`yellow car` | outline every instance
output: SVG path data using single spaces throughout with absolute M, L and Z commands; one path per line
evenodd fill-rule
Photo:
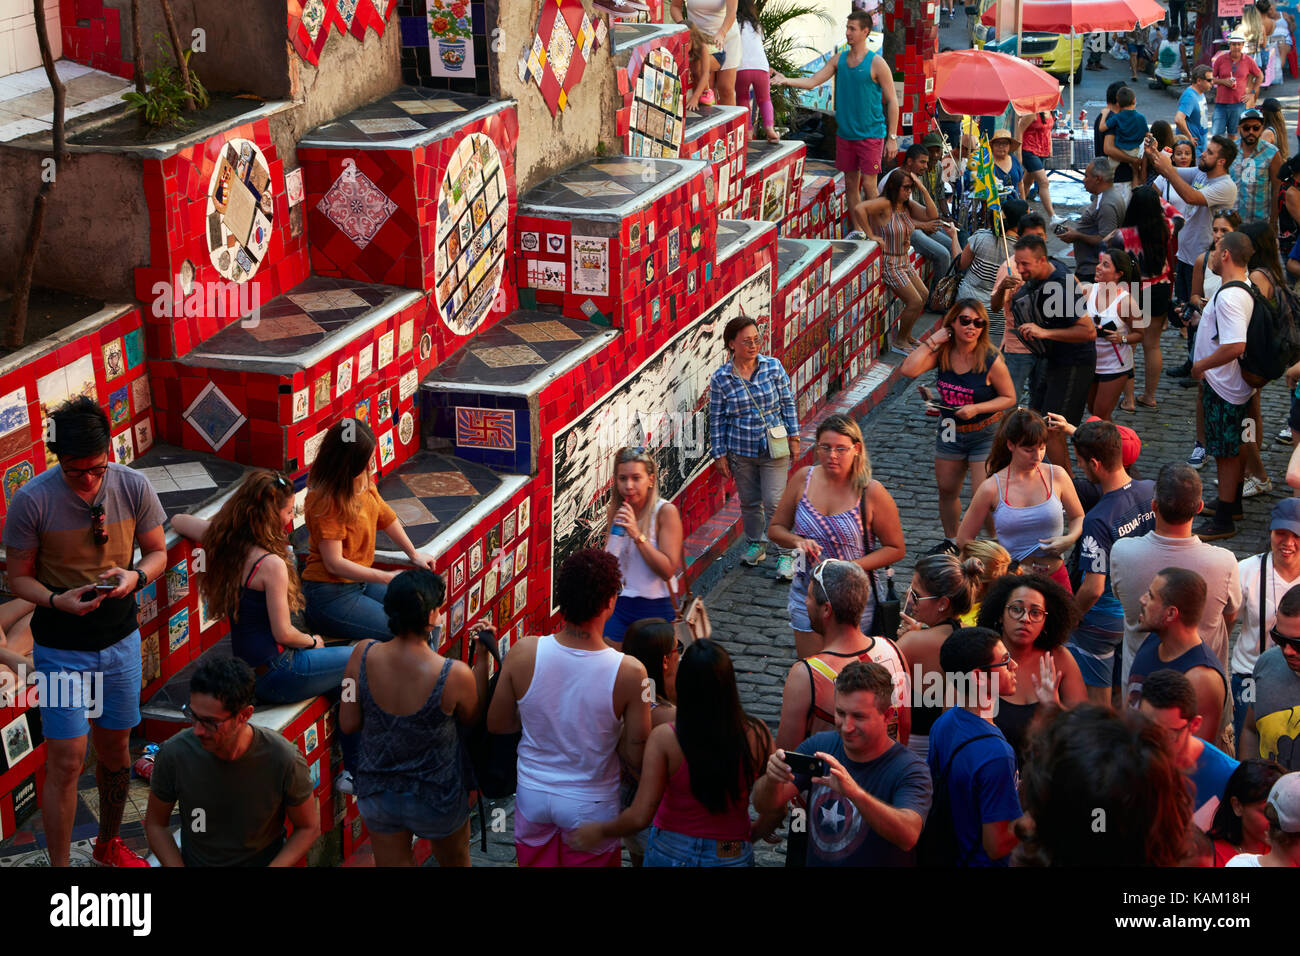
M 1055 33 L 1025 32 L 1021 35 L 1020 58 L 1041 68 L 1065 84 L 1073 71 L 1076 85 L 1082 81 L 1084 34 L 1075 34 L 1072 52 L 1069 36 Z M 995 35 L 995 27 L 984 25 L 978 21 L 995 0 L 981 0 L 978 8 L 969 5 L 966 9 L 971 27 L 971 47 L 1016 55 L 1016 39 L 1014 35 L 1001 40 L 990 41 Z

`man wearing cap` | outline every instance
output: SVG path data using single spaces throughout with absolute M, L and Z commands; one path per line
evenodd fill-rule
M 1300 769 L 1300 747 L 1296 744 L 1300 735 L 1300 585 L 1287 591 L 1278 603 L 1275 621 L 1268 634 L 1272 645 L 1260 654 L 1244 696 L 1251 703 L 1244 718 L 1241 744 L 1237 752 L 1242 758 L 1253 757 L 1275 760 L 1289 771 Z
M 1243 599 L 1241 631 L 1232 649 L 1230 682 L 1234 705 L 1234 730 L 1240 740 L 1247 704 L 1243 699 L 1245 685 L 1249 684 L 1259 655 L 1272 644 L 1267 634 L 1276 623 L 1276 607 L 1283 594 L 1300 583 L 1300 498 L 1284 498 L 1274 506 L 1270 524 L 1270 548 L 1261 554 L 1252 555 L 1238 562 Z
M 1207 137 L 1206 123 L 1210 121 L 1205 96 L 1213 87 L 1211 67 L 1202 63 L 1192 69 L 1191 76 L 1191 83 L 1180 96 L 1175 117 L 1175 127 L 1193 141 L 1197 151 L 1204 149 Z
M 1110 587 L 1110 553 L 1115 542 L 1125 537 L 1144 534 L 1156 527 L 1153 506 L 1155 483 L 1149 480 L 1132 480 L 1126 469 L 1140 450 L 1140 442 L 1130 428 L 1131 439 L 1127 444 L 1131 458 L 1124 454 L 1126 442 L 1118 425 L 1092 417 L 1076 429 L 1070 429 L 1077 457 L 1088 481 L 1095 483 L 1101 495 L 1085 514 L 1078 563 L 1080 578 L 1073 597 L 1081 620 L 1066 644 L 1083 674 L 1090 702 L 1109 707 L 1121 655 L 1116 654 L 1122 643 L 1124 624 L 1123 608 Z M 1060 415 L 1050 415 L 1049 427 L 1057 428 L 1068 425 Z
M 938 219 L 923 221 L 914 218 L 915 226 L 911 236 L 911 246 L 932 264 L 931 282 L 935 282 L 948 272 L 955 255 L 961 254 L 956 244 L 956 226 Z M 937 170 L 932 170 L 931 161 L 932 153 L 927 142 L 923 142 L 909 147 L 901 164 L 888 172 L 880 180 L 879 189 L 883 190 L 887 181 L 901 169 L 911 173 L 916 179 L 924 183 L 939 210 L 940 217 L 946 216 L 947 204 L 943 196 L 943 182 Z M 919 189 L 912 189 L 912 200 L 925 207 L 925 197 Z M 928 134 L 926 140 L 936 139 L 941 142 L 941 133 Z
M 1242 220 L 1267 219 L 1276 229 L 1278 221 L 1276 197 L 1280 187 L 1279 174 L 1283 157 L 1275 145 L 1261 139 L 1264 126 L 1263 112 L 1252 107 L 1242 113 L 1238 124 L 1237 155 L 1230 167 L 1229 173 L 1238 190 L 1237 210 Z
M 1212 80 L 1216 93 L 1213 127 L 1213 134 L 1232 136 L 1236 134 L 1238 122 L 1244 108 L 1254 106 L 1258 89 L 1263 77 L 1263 73 L 1251 57 L 1244 55 L 1245 35 L 1238 28 L 1229 35 L 1229 50 L 1216 55 L 1212 62 Z
M 1107 156 L 1098 156 L 1087 166 L 1084 178 L 1085 189 L 1094 197 L 1092 203 L 1079 217 L 1076 224 L 1068 226 L 1058 234 L 1063 241 L 1074 244 L 1075 276 L 1079 281 L 1094 282 L 1102 241 L 1123 224 L 1127 205 L 1126 198 L 1115 188 L 1115 165 Z
M 1240 853 L 1224 865 L 1230 867 L 1300 867 L 1300 772 L 1282 775 L 1274 784 L 1267 798 L 1264 813 L 1269 825 L 1267 837 L 1269 852 L 1262 854 Z

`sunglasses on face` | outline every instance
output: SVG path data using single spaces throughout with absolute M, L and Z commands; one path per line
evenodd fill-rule
M 1295 651 L 1300 652 L 1300 637 L 1292 637 L 1281 634 L 1275 626 L 1271 628 L 1269 633 L 1271 638 L 1277 646 L 1284 648 L 1290 646 Z
M 955 324 L 959 324 L 965 327 L 973 327 L 977 329 L 983 329 L 987 323 L 983 320 L 976 316 L 969 316 L 963 315 L 956 317 Z
M 1251 125 L 1243 125 L 1239 126 L 1239 131 L 1247 133 L 1258 133 L 1262 131 L 1263 127 L 1259 125 L 1249 124 Z

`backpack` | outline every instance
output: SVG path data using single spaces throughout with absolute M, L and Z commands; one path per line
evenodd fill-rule
M 952 816 L 952 802 L 948 782 L 949 772 L 957 754 L 966 746 L 976 741 L 999 736 L 991 733 L 969 738 L 956 747 L 947 762 L 942 775 L 934 781 L 932 804 L 917 845 L 917 864 L 924 867 L 941 867 L 964 866 L 975 851 L 974 848 L 962 858 Z
M 1300 359 L 1300 298 L 1284 283 L 1275 284 L 1274 291 L 1277 301 L 1276 306 L 1261 295 L 1253 285 L 1240 281 L 1223 283 L 1221 290 L 1234 287 L 1247 289 L 1251 293 L 1253 305 L 1244 352 L 1238 359 L 1243 378 L 1248 385 L 1257 388 L 1283 376 L 1287 368 Z
M 1291 215 L 1286 205 L 1286 197 L 1289 189 L 1300 188 L 1296 181 L 1297 174 L 1300 174 L 1300 155 L 1288 160 L 1279 170 L 1280 189 L 1277 198 L 1278 230 L 1278 241 L 1280 253 L 1284 261 L 1288 257 L 1300 230 L 1300 226 Z
M 523 733 L 492 734 L 487 731 L 486 716 L 501 675 L 502 658 L 495 642 L 480 642 L 492 655 L 497 664 L 496 672 L 490 679 L 478 723 L 464 735 L 464 763 L 473 789 L 479 792 L 480 837 L 482 850 L 487 851 L 487 822 L 484 798 L 494 799 L 508 797 L 514 794 L 517 786 L 517 749 Z

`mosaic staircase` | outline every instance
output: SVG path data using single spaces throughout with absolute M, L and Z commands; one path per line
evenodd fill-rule
M 329 426 L 348 415 L 369 422 L 379 440 L 373 467 L 382 494 L 449 584 L 443 652 L 463 657 L 470 626 L 490 619 L 505 644 L 555 626 L 553 575 L 568 554 L 600 538 L 614 449 L 643 443 L 660 459 L 660 494 L 678 504 L 687 530 L 687 577 L 692 579 L 736 537 L 735 493 L 709 464 L 706 383 L 726 359 L 721 330 L 733 316 L 753 316 L 792 378 L 803 423 L 881 378 L 876 356 L 898 305 L 882 294 L 878 249 L 843 240 L 847 204 L 842 175 L 807 157 L 803 142 L 748 142 L 745 111 L 730 106 L 683 110 L 687 33 L 675 24 L 612 23 L 610 61 L 617 152 L 571 163 L 522 191 L 515 175 L 521 134 L 547 136 L 546 128 L 522 131 L 519 101 L 401 85 L 302 133 L 291 102 L 267 102 L 169 143 L 128 153 L 138 168 L 148 247 L 119 267 L 134 303 L 107 308 L 0 364 L 0 464 L 7 503 L 20 483 L 49 466 L 41 439 L 41 415 L 70 394 L 93 394 L 113 422 L 113 459 L 147 473 L 169 511 L 211 516 L 254 466 L 286 471 L 297 488 L 294 546 L 306 550 L 301 510 L 306 473 Z M 144 666 L 142 735 L 157 742 L 180 730 L 189 677 L 204 655 L 229 655 L 228 621 L 209 614 L 193 583 L 192 547 L 167 527 L 168 573 L 139 596 Z M 254 720 L 295 740 L 309 762 L 326 830 L 340 824 L 345 858 L 367 839 L 353 800 L 332 795 L 339 762 L 333 710 L 320 698 L 285 707 L 259 707 Z M 35 808 L 23 794 L 44 776 L 38 712 L 0 709 L 0 727 L 27 720 L 37 745 L 12 767 L 0 762 L 0 841 Z M 322 38 L 348 29 L 331 2 L 325 25 L 289 18 L 294 47 L 310 64 L 329 54 Z M 381 533 L 375 565 L 402 568 L 406 557 Z M 400 18 L 406 57 L 409 0 L 373 15 Z

